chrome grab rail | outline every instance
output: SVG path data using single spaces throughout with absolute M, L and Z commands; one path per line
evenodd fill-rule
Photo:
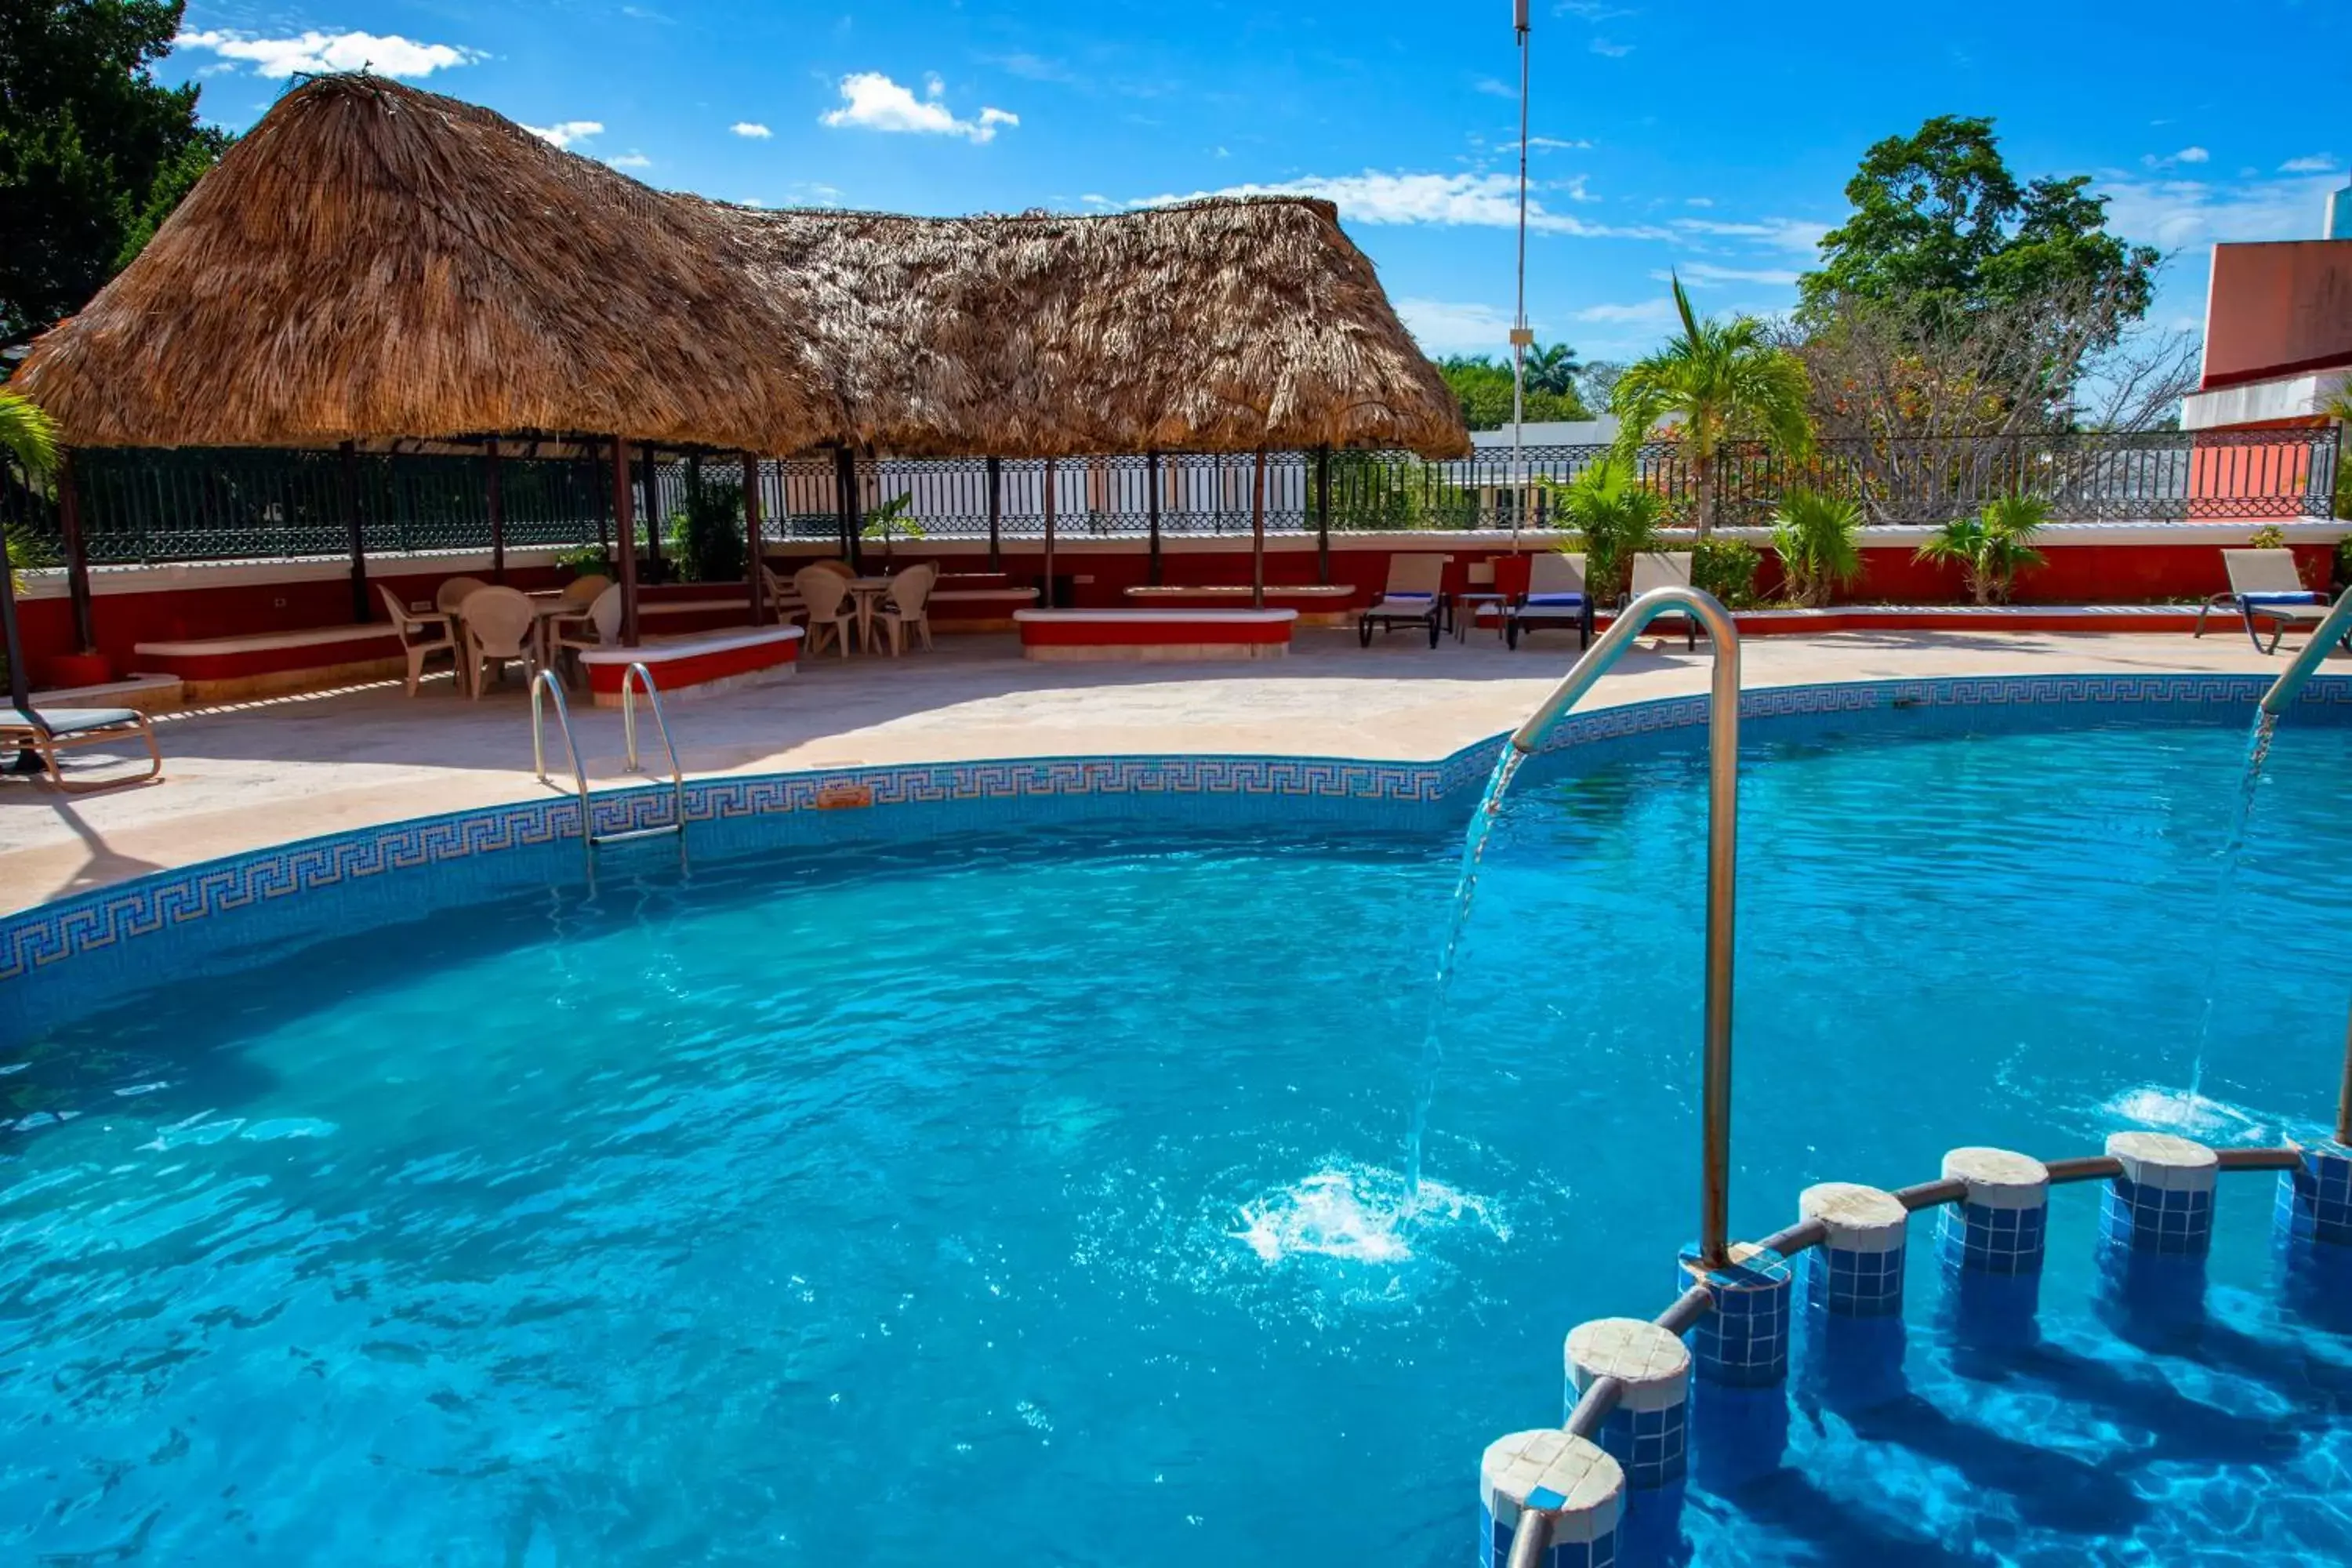
M 644 772 L 638 754 L 634 699 L 635 690 L 641 686 L 672 768 L 676 819 L 682 828 L 686 817 L 682 771 L 658 701 L 657 692 L 646 666 L 641 661 L 633 661 L 625 670 L 621 688 L 625 772 Z
M 2319 624 L 2305 645 L 2260 700 L 2261 709 L 2272 717 L 2282 717 L 2317 667 L 2337 645 L 2352 633 L 2352 591 L 2348 591 L 2336 601 L 2328 615 Z
M 552 671 L 541 668 L 531 679 L 530 690 L 534 769 L 540 783 L 552 784 L 546 769 L 543 742 L 543 694 L 552 694 L 561 734 L 574 772 L 583 846 L 591 854 L 591 873 L 593 878 L 593 850 L 595 840 L 593 831 L 593 810 L 588 784 L 568 719 L 568 707 L 561 687 Z
M 1677 585 L 1649 590 L 1627 605 L 1509 741 L 1523 754 L 1532 754 L 1544 734 L 1582 698 L 1654 619 L 1676 611 L 1695 617 L 1707 633 L 1713 665 L 1709 708 L 1708 823 L 1702 1074 L 1703 1184 L 1699 1247 L 1701 1261 L 1713 1268 L 1727 1265 L 1727 1175 L 1730 1114 L 1739 695 L 1739 637 L 1731 616 L 1716 597 L 1697 589 Z

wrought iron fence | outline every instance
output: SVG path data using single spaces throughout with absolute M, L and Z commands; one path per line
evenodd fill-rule
M 1790 488 L 1805 484 L 1857 499 L 1872 523 L 1938 522 L 2015 492 L 2044 498 L 2054 521 L 2270 520 L 2331 515 L 2340 434 L 2327 429 L 1827 442 L 1801 464 L 1754 443 L 1728 443 L 1717 457 L 1717 522 L 1763 523 Z M 372 553 L 488 547 L 488 459 L 478 456 L 363 454 L 350 469 L 335 451 L 83 450 L 75 459 L 84 540 L 92 563 L 114 563 L 345 554 L 353 508 Z M 1507 448 L 1482 447 L 1469 458 L 1435 463 L 1392 452 L 1269 453 L 1265 464 L 1264 521 L 1268 532 L 1384 531 L 1480 531 L 1550 523 L 1554 492 L 1610 454 L 1605 446 L 1528 447 L 1519 467 Z M 1250 455 L 1164 454 L 1060 460 L 1052 467 L 1056 535 L 1074 543 L 1092 538 L 1247 536 L 1255 465 Z M 855 514 L 867 539 L 1034 540 L 1045 527 L 1046 465 L 1038 459 L 880 459 L 858 463 Z M 579 543 L 610 538 L 610 468 L 587 458 L 506 458 L 498 463 L 503 534 L 509 546 Z M 835 460 L 824 455 L 761 464 L 762 531 L 770 540 L 839 538 L 842 524 Z M 1658 442 L 1638 449 L 1635 470 L 1678 521 L 1688 517 L 1698 491 L 1692 462 L 1679 447 Z M 654 468 L 651 512 L 665 536 L 695 470 L 709 484 L 740 487 L 735 459 L 667 459 Z M 53 500 L 0 484 L 0 520 L 54 541 L 60 530 Z

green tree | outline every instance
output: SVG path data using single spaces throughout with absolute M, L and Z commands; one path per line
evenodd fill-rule
M 20 342 L 82 307 L 139 249 L 227 143 L 225 132 L 196 124 L 197 87 L 167 88 L 154 81 L 149 68 L 168 52 L 183 15 L 179 0 L 15 0 L 0 7 L 0 342 Z
M 1549 345 L 1530 345 L 1526 352 L 1524 365 L 1525 386 L 1529 390 L 1572 396 L 1579 395 L 1578 380 L 1582 368 L 1572 347 L 1563 342 Z
M 1512 423 L 1513 375 L 1509 363 L 1498 363 L 1487 357 L 1454 355 L 1436 362 L 1442 375 L 1460 404 L 1465 424 L 1472 430 L 1501 429 Z M 1591 416 L 1577 392 L 1571 372 L 1559 391 L 1537 387 L 1531 361 L 1523 404 L 1523 417 L 1527 423 L 1585 420 Z M 1569 364 L 1573 365 L 1572 351 L 1566 350 Z
M 1711 532 L 1717 504 L 1717 460 L 1725 439 L 1767 437 L 1791 458 L 1809 456 L 1812 444 L 1807 371 L 1798 357 L 1769 341 L 1764 322 L 1744 314 L 1725 321 L 1697 318 L 1677 277 L 1671 289 L 1683 330 L 1663 348 L 1628 367 L 1612 389 L 1612 410 L 1622 421 L 1618 440 L 1622 454 L 1630 458 L 1655 426 L 1667 419 L 1677 425 L 1696 489 L 1694 521 L 1700 538 Z
M 2085 286 L 2114 303 L 2112 331 L 2146 314 L 2160 255 L 2151 247 L 2131 246 L 2105 231 L 2105 198 L 2088 195 L 2089 175 L 2035 179 L 2021 184 L 2002 158 L 1990 118 L 1937 116 L 1926 121 L 1915 135 L 1885 138 L 1870 147 L 1845 192 L 1853 212 L 1820 242 L 1822 266 L 1800 279 L 1800 316 L 1828 320 L 1840 303 L 1900 303 L 1913 309 L 1927 301 L 1957 321 L 1970 310 L 2037 299 L 2063 285 Z
M 1595 601 L 1606 603 L 1626 590 L 1634 556 L 1656 548 L 1664 511 L 1664 498 L 1641 481 L 1635 465 L 1613 454 L 1591 464 L 1569 482 L 1538 479 L 1549 495 L 1552 515 L 1574 536 L 1561 547 L 1585 552 L 1587 587 Z

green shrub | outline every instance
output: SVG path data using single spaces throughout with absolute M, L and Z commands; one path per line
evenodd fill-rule
M 1692 585 L 1712 595 L 1728 607 L 1735 609 L 1752 606 L 1757 601 L 1754 584 L 1761 563 L 1761 551 L 1747 542 L 1712 536 L 1697 541 L 1693 548 Z
M 1574 537 L 1562 547 L 1585 552 L 1587 589 L 1598 603 L 1611 602 L 1627 588 L 1633 556 L 1657 548 L 1664 502 L 1656 491 L 1641 483 L 1632 464 L 1612 457 L 1597 461 L 1570 482 L 1538 479 L 1548 496 L 1550 513 Z
M 1810 489 L 1796 489 L 1785 495 L 1771 522 L 1771 544 L 1780 562 L 1789 597 L 1800 605 L 1827 605 L 1835 589 L 1856 581 L 1862 573 L 1860 537 L 1863 520 L 1860 507 L 1854 501 Z
M 2287 541 L 2283 530 L 2273 524 L 2254 531 L 2249 539 L 2249 547 L 2260 549 L 2273 549 L 2286 547 Z
M 614 575 L 614 563 L 607 548 L 600 543 L 585 543 L 562 552 L 555 557 L 554 564 L 560 569 L 568 570 L 573 578 L 599 575 L 610 578 Z
M 2030 543 L 2048 517 L 2048 503 L 2037 498 L 2014 495 L 1988 502 L 1978 517 L 1950 520 L 1916 553 L 1919 560 L 1955 563 L 1961 567 L 1964 581 L 1978 605 L 2005 603 L 2020 573 L 2044 565 L 2044 557 Z
M 698 582 L 740 581 L 745 574 L 742 498 L 739 485 L 690 471 L 679 506 L 670 513 L 667 547 L 680 580 Z

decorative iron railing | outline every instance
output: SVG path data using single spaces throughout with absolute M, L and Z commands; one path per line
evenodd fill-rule
M 1717 521 L 1727 525 L 1764 523 L 1790 488 L 1805 484 L 1855 498 L 1872 523 L 1937 523 L 2013 492 L 2042 497 L 2055 521 L 2276 520 L 2332 515 L 2340 437 L 2335 428 L 1827 442 L 1805 463 L 1794 463 L 1758 443 L 1727 443 L 1716 464 Z M 338 452 L 99 449 L 76 454 L 81 522 L 89 560 L 111 563 L 346 554 L 353 506 L 370 552 L 488 548 L 490 540 L 488 458 L 475 455 L 365 454 L 349 475 Z M 1610 453 L 1605 446 L 1528 447 L 1520 468 L 1507 448 L 1482 447 L 1468 458 L 1434 462 L 1392 452 L 1271 453 L 1265 463 L 1265 523 L 1268 531 L 1474 531 L 1548 526 L 1554 507 L 1547 487 L 1570 482 Z M 1059 460 L 1053 468 L 1056 535 L 1075 544 L 1091 538 L 1247 536 L 1255 466 L 1251 455 L 1166 454 Z M 1033 540 L 1045 531 L 1045 465 L 1038 459 L 861 459 L 856 508 L 867 537 Z M 584 458 L 505 458 L 499 465 L 503 536 L 509 546 L 584 543 L 610 536 L 609 468 Z M 834 458 L 822 455 L 761 464 L 762 513 L 767 538 L 838 538 L 841 524 Z M 1654 442 L 1635 455 L 1639 479 L 1665 498 L 1671 520 L 1687 520 L 1697 494 L 1693 465 L 1680 447 Z M 681 504 L 693 469 L 708 483 L 740 486 L 737 460 L 708 457 L 659 463 L 654 514 L 667 519 Z M 59 531 L 53 501 L 0 484 L 0 520 L 53 540 Z

